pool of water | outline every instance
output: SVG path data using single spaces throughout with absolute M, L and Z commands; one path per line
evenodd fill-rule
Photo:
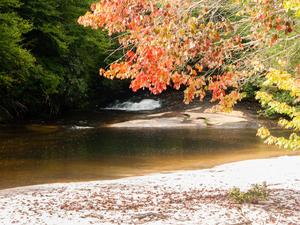
M 58 182 L 66 182 L 111 179 L 160 172 L 166 172 L 180 170 L 208 168 L 219 164 L 241 160 L 291 154 L 295 154 L 265 145 L 255 136 L 255 129 L 114 129 L 110 128 L 78 129 L 63 128 L 59 126 L 47 126 L 33 125 L 35 126 L 9 127 L 1 127 L 0 132 L 0 189 L 28 185 Z

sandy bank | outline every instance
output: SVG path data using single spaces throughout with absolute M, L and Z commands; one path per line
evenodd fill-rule
M 215 167 L 211 169 L 192 171 L 187 171 L 165 174 L 160 174 L 109 181 L 43 185 L 12 189 L 0 191 L 0 224 L 6 225 L 15 224 L 44 224 L 51 225 L 70 224 L 74 225 L 93 224 L 300 224 L 300 156 L 288 156 L 276 158 L 243 161 Z M 252 183 L 261 183 L 266 181 L 271 191 L 270 200 L 256 205 L 236 205 L 228 199 L 227 190 L 235 186 L 247 189 Z

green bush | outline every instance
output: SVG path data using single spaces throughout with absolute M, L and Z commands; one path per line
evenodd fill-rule
M 229 195 L 230 199 L 231 199 L 237 203 L 241 204 L 244 203 L 249 203 L 256 204 L 260 202 L 258 201 L 263 201 L 267 200 L 269 195 L 269 191 L 267 188 L 266 182 L 262 184 L 253 184 L 249 190 L 245 192 L 241 191 L 240 188 L 235 187 L 229 190 Z

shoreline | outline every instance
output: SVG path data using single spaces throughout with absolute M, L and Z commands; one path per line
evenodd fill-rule
M 0 224 L 45 224 L 49 225 L 66 224 L 82 225 L 89 224 L 174 224 L 212 224 L 231 224 L 244 223 L 251 221 L 255 224 L 265 223 L 270 225 L 272 221 L 282 224 L 297 224 L 300 220 L 300 156 L 284 156 L 275 158 L 248 160 L 225 164 L 208 169 L 160 174 L 156 174 L 112 180 L 71 183 L 50 184 L 8 189 L 0 191 Z M 227 194 L 229 189 L 235 186 L 245 190 L 252 184 L 266 182 L 271 191 L 270 200 L 264 203 L 255 205 L 250 204 L 238 205 L 229 200 Z M 18 217 L 23 219 L 18 221 Z
M 213 164 L 203 166 L 202 164 L 206 160 L 202 161 L 197 158 L 186 158 L 184 162 L 173 161 L 169 161 L 172 165 L 174 162 L 177 166 L 169 166 L 163 165 L 157 169 L 152 170 L 146 169 L 148 171 L 139 171 L 141 172 L 130 171 L 132 172 L 125 175 L 113 176 L 105 178 L 81 179 L 83 178 L 73 179 L 60 179 L 62 180 L 44 182 L 4 187 L 0 187 L 0 196 L 5 192 L 7 193 L 15 191 L 21 191 L 24 189 L 38 189 L 35 187 L 46 186 L 44 185 L 66 184 L 64 185 L 75 183 L 85 183 L 98 181 L 99 182 L 112 181 L 116 181 L 122 179 L 136 178 L 140 177 L 149 176 L 160 174 L 169 174 L 183 172 L 200 171 L 213 168 L 218 166 L 245 161 L 253 160 L 270 159 L 287 156 L 300 156 L 300 152 L 288 152 L 285 150 L 278 150 L 270 152 L 269 150 L 266 150 L 254 154 L 250 152 L 242 155 L 235 155 L 233 152 L 226 157 L 231 159 L 229 160 L 220 156 L 216 157 Z M 194 164 L 197 160 L 198 164 Z M 216 129 L 215 127 L 210 129 Z M 238 152 L 235 153 L 238 154 Z

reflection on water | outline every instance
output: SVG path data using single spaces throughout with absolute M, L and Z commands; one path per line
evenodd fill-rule
M 263 145 L 259 139 L 255 137 L 255 130 L 247 129 L 234 130 L 228 129 L 221 130 L 213 129 L 114 129 L 103 128 L 87 130 L 68 130 L 53 126 L 32 126 L 25 128 L 1 129 L 0 134 L 0 188 L 5 188 L 26 185 L 56 182 L 64 182 L 103 179 L 109 179 L 157 172 L 188 169 L 205 168 L 228 162 L 246 159 L 266 157 L 287 154 L 288 152 L 279 150 L 273 147 Z

